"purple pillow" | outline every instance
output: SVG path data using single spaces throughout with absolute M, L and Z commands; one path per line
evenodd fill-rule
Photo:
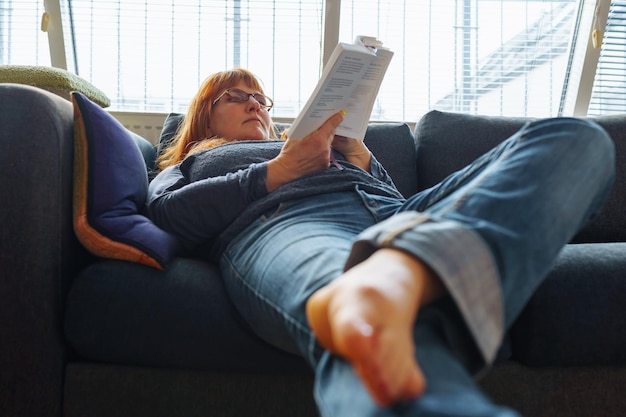
M 144 207 L 148 184 L 148 175 L 143 157 L 131 133 L 111 115 L 79 92 L 71 92 L 74 109 L 74 137 L 75 144 L 73 222 L 77 237 L 88 250 L 97 256 L 136 262 L 163 270 L 176 253 L 179 243 L 177 239 L 158 227 L 148 218 L 141 214 Z

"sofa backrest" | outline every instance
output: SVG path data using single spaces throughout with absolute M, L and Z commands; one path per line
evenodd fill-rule
M 376 157 L 383 165 L 393 180 L 399 191 L 406 197 L 414 194 L 418 191 L 417 184 L 416 149 L 415 139 L 408 124 L 402 123 L 371 123 L 368 127 L 364 141 L 367 146 Z
M 419 121 L 414 132 L 417 144 L 417 170 L 418 186 L 421 191 L 437 183 L 453 172 L 463 167 L 513 134 L 532 118 L 523 118 L 482 116 L 448 112 L 430 111 Z M 617 155 L 617 171 L 616 182 L 608 201 L 600 215 L 579 232 L 572 242 L 609 242 L 626 241 L 626 218 L 624 211 L 626 204 L 626 123 L 626 115 L 606 116 L 591 118 L 605 128 L 614 141 Z

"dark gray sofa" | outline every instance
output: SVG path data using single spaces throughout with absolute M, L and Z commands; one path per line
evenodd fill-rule
M 257 416 L 280 417 L 317 416 L 311 396 L 312 376 L 302 359 L 279 351 L 258 340 L 239 318 L 225 294 L 216 266 L 179 256 L 164 272 L 132 262 L 96 258 L 85 250 L 75 236 L 72 225 L 73 117 L 71 103 L 34 87 L 0 83 L 0 255 L 0 416 L 91 416 L 151 416 Z M 626 397 L 620 392 L 626 381 L 626 229 L 625 203 L 626 115 L 598 118 L 617 143 L 617 182 L 605 210 L 564 249 L 548 278 L 514 325 L 497 365 L 479 381 L 496 401 L 513 406 L 528 416 L 617 416 L 626 414 Z M 433 111 L 422 117 L 413 133 L 406 124 L 371 125 L 365 141 L 387 168 L 401 190 L 407 194 L 428 187 L 481 154 L 519 128 L 526 119 L 473 116 Z M 157 150 L 143 142 L 142 147 L 147 164 L 153 163 Z

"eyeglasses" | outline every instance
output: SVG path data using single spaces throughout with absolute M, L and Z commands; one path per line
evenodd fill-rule
M 268 111 L 272 108 L 274 104 L 271 98 L 262 94 L 258 93 L 248 93 L 240 89 L 235 88 L 231 89 L 227 89 L 221 94 L 212 102 L 214 106 L 224 95 L 228 95 L 229 102 L 238 103 L 244 103 L 248 101 L 250 97 L 254 98 L 260 106 L 262 108 Z

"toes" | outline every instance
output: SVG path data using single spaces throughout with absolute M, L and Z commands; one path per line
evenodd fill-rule
M 409 373 L 407 380 L 400 391 L 397 398 L 404 401 L 407 401 L 415 399 L 419 397 L 424 393 L 426 386 L 426 381 L 422 373 L 417 369 L 412 369 Z
M 426 380 L 418 365 L 415 361 L 412 354 L 397 350 L 400 338 L 387 339 L 375 330 L 368 339 L 361 339 L 359 358 L 352 357 L 353 367 L 375 402 L 381 406 L 388 406 L 398 401 L 407 401 L 420 397 L 424 392 L 426 385 Z M 368 346 L 367 352 L 363 347 Z
M 357 374 L 372 397 L 377 404 L 384 407 L 389 406 L 398 401 L 408 401 L 413 400 L 421 396 L 425 389 L 425 380 L 422 374 L 417 370 L 411 370 L 406 380 L 399 382 L 393 379 L 393 375 L 381 372 L 379 368 L 369 363 L 365 364 L 357 364 L 353 365 Z
M 370 363 L 359 363 L 357 364 L 353 364 L 355 371 L 372 398 L 378 405 L 384 407 L 392 404 L 393 400 L 393 396 L 390 387 L 383 379 L 379 370 Z

